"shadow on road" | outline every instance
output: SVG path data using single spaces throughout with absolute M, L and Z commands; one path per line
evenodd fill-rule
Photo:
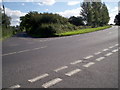
M 22 33 L 19 33 L 13 36 L 13 37 L 17 37 L 28 38 L 54 38 L 59 36 L 46 37 L 33 37 L 29 35 L 25 32 L 20 32 Z

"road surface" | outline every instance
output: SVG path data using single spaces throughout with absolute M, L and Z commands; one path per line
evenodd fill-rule
M 107 29 L 90 33 L 78 35 L 60 37 L 48 38 L 31 38 L 24 34 L 20 34 L 4 41 L 3 42 L 3 52 L 2 56 L 3 60 L 2 59 L 3 75 L 3 88 L 118 88 L 118 52 L 119 48 L 118 39 L 118 28 L 117 26 L 113 26 L 112 28 Z

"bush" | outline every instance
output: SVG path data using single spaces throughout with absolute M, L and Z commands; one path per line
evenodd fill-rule
M 15 29 L 11 27 L 7 27 L 7 29 L 4 25 L 2 28 L 2 39 L 4 39 L 10 37 L 15 34 Z
M 27 33 L 30 35 L 40 37 L 50 37 L 55 35 L 55 33 L 60 33 L 68 31 L 71 31 L 76 29 L 76 26 L 69 23 L 67 18 L 65 18 L 57 14 L 47 13 L 42 13 L 44 14 L 35 12 L 31 12 L 29 13 L 24 16 L 19 19 L 21 19 L 21 23 L 20 24 L 21 28 L 25 28 Z
M 30 35 L 32 35 L 34 37 L 49 37 L 56 36 L 56 34 L 65 32 L 70 31 L 72 31 L 76 29 L 76 26 L 75 26 L 71 24 L 65 24 L 67 25 L 59 24 L 43 24 L 41 25 L 34 30 L 35 31 L 31 30 Z

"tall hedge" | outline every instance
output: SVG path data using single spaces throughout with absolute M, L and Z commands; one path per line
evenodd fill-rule
M 53 36 L 57 33 L 70 30 L 75 29 L 75 26 L 70 24 L 68 21 L 68 19 L 57 14 L 47 13 L 46 13 L 30 12 L 29 13 L 22 17 L 20 17 L 21 22 L 20 25 L 21 28 L 25 28 L 27 33 L 31 35 L 37 36 L 40 37 L 46 37 Z

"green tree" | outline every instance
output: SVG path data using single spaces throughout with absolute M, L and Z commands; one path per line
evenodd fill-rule
M 93 27 L 97 27 L 100 26 L 102 16 L 101 15 L 102 11 L 101 13 L 102 3 L 100 2 L 92 2 L 92 10 L 93 14 L 92 12 L 93 16 L 92 14 L 93 18 L 92 17 L 93 21 L 92 19 L 92 25 Z
M 86 24 L 87 25 L 95 27 L 106 25 L 108 24 L 110 18 L 109 15 L 107 7 L 105 4 L 106 3 L 98 2 L 93 2 L 92 0 L 89 2 L 83 2 L 81 6 L 82 8 L 81 13 L 80 13 L 82 16 L 84 20 L 84 21 Z
M 70 23 L 77 26 L 84 25 L 83 19 L 84 18 L 80 17 L 71 16 L 68 20 Z
M 101 9 L 101 14 L 100 12 L 101 16 L 101 26 L 106 25 L 107 25 L 110 19 L 108 10 L 106 5 L 105 4 L 104 2 Z
M 2 20 L 1 24 L 6 27 L 10 26 L 11 22 L 10 24 L 11 18 L 11 17 L 6 15 L 4 10 L 5 10 L 4 5 L 2 10 L 1 6 L 0 9 L 0 13 Z M 3 10 L 4 12 L 2 12 Z
M 68 26 L 64 26 L 68 24 L 69 24 L 68 19 L 61 16 L 57 14 L 47 13 L 46 13 L 30 12 L 24 16 L 20 17 L 21 22 L 20 24 L 20 28 L 23 29 L 25 28 L 26 32 L 30 35 L 37 35 L 42 37 L 53 36 L 54 36 L 55 33 L 59 31 L 60 31 L 59 28 L 64 29 L 68 28 Z
M 81 6 L 82 8 L 81 12 L 79 13 L 82 15 L 83 19 L 86 24 L 87 25 L 91 25 L 92 19 L 92 11 L 91 2 L 83 2 Z
M 119 15 L 116 15 L 114 20 L 115 24 L 120 26 L 120 10 L 118 14 Z

